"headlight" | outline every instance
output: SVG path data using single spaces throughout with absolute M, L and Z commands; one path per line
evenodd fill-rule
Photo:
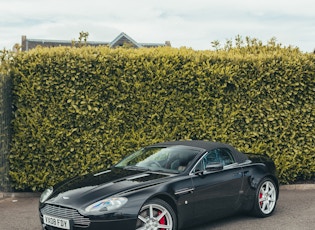
M 45 202 L 48 198 L 53 192 L 53 188 L 51 187 L 49 188 L 48 188 L 41 194 L 40 201 L 41 203 Z
M 89 213 L 89 214 L 93 214 L 97 215 L 98 214 L 102 214 L 103 212 L 110 211 L 117 209 L 121 207 L 125 204 L 127 203 L 128 199 L 124 197 L 111 197 L 106 199 L 98 201 L 99 202 L 94 203 L 86 208 L 85 207 L 85 211 Z

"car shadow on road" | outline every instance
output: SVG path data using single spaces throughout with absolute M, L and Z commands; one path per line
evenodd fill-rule
M 236 214 L 234 215 L 225 217 L 220 219 L 214 220 L 210 222 L 210 221 L 204 224 L 198 225 L 189 228 L 185 228 L 182 230 L 200 230 L 227 229 L 231 229 L 230 226 L 235 225 L 240 222 L 244 223 L 245 221 L 249 221 L 253 219 L 258 219 L 256 218 L 246 214 Z
M 270 217 L 264 218 L 255 217 L 249 213 L 237 213 L 234 215 L 224 217 L 220 219 L 214 220 L 210 222 L 210 221 L 204 224 L 198 225 L 189 228 L 185 228 L 182 230 L 241 230 L 239 229 L 246 230 L 261 229 L 288 229 L 287 226 L 284 228 L 284 225 L 282 225 L 283 219 L 282 221 L 283 216 L 286 216 L 286 212 L 285 207 L 278 206 L 274 212 Z

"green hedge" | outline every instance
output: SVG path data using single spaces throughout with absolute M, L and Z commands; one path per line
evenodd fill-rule
M 9 169 L 7 159 L 10 152 L 10 137 L 11 131 L 10 127 L 12 110 L 11 112 L 11 79 L 9 75 L 9 67 L 7 63 L 10 59 L 12 55 L 9 51 L 5 50 L 0 50 L 0 123 L 0 182 L 0 191 L 6 191 L 10 189 L 9 176 L 9 172 L 8 174 Z
M 67 177 L 110 166 L 120 158 L 141 146 L 161 141 L 177 139 L 204 139 L 227 142 L 246 152 L 265 153 L 274 159 L 279 170 L 281 182 L 286 183 L 302 178 L 307 179 L 314 176 L 315 168 L 315 133 L 314 129 L 315 113 L 315 55 L 304 54 L 294 49 L 275 46 L 249 46 L 216 51 L 196 51 L 184 48 L 178 49 L 168 47 L 147 49 L 111 49 L 106 47 L 60 48 L 41 48 L 18 54 L 12 62 L 12 75 L 14 82 L 14 131 L 10 161 L 10 174 L 13 185 L 16 189 L 40 190 Z

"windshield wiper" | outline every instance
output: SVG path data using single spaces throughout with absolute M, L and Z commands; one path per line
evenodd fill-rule
M 132 166 L 126 166 L 123 168 L 129 170 L 144 171 L 149 171 L 149 169 L 147 168 L 134 165 L 130 165 Z
M 173 170 L 163 169 L 153 169 L 151 170 L 150 171 L 150 172 L 155 173 L 156 172 L 157 173 L 161 173 L 174 174 L 178 174 L 180 173 Z

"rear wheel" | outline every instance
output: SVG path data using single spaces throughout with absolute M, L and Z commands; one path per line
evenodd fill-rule
M 144 205 L 141 209 L 138 215 L 138 218 L 136 226 L 136 230 L 176 230 L 177 228 L 177 221 L 175 213 L 170 205 L 164 201 L 159 199 L 153 199 L 144 204 Z
M 272 179 L 268 178 L 264 178 L 260 183 L 257 189 L 254 203 L 253 212 L 254 215 L 260 217 L 266 217 L 271 215 L 275 209 L 277 200 L 277 196 L 278 192 L 277 193 L 277 188 L 274 181 Z

